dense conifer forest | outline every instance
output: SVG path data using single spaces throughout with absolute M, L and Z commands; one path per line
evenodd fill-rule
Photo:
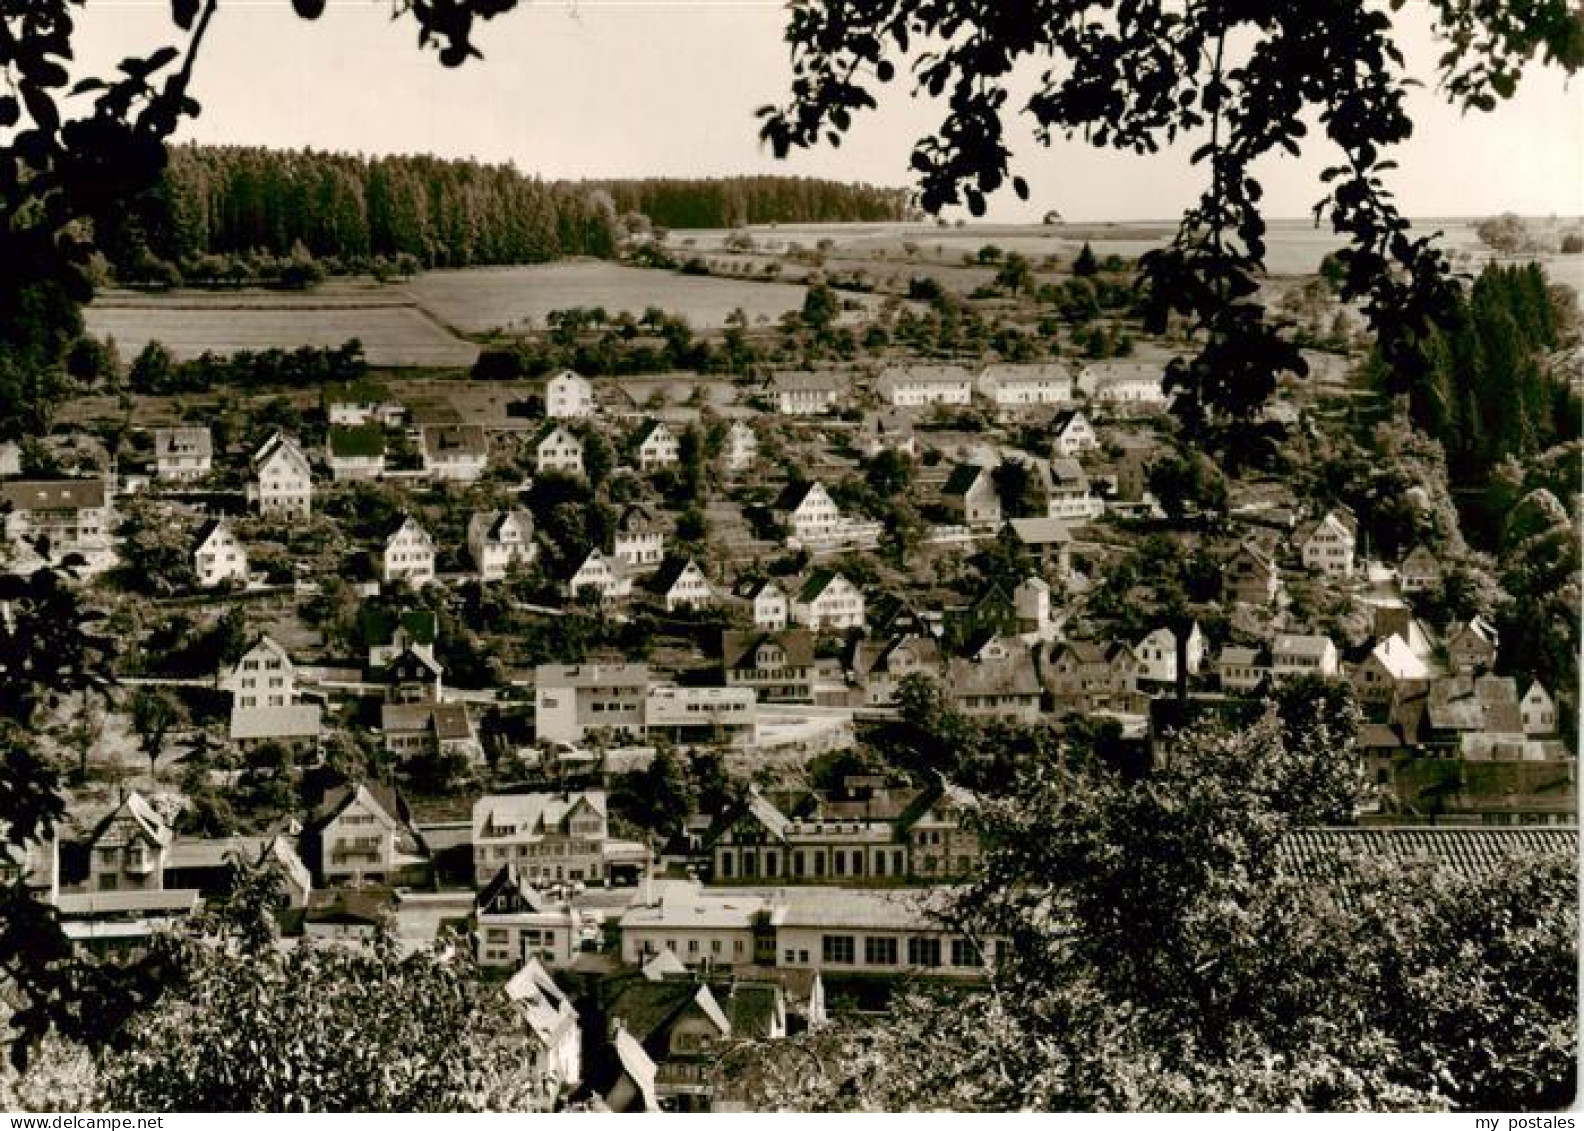
M 902 191 L 790 177 L 551 183 L 506 166 L 420 156 L 381 157 L 261 148 L 172 146 L 169 163 L 156 188 L 112 230 L 97 235 L 118 280 L 158 284 L 276 282 L 301 286 L 323 272 L 396 271 L 542 262 L 568 256 L 611 257 L 626 231 L 647 226 L 638 214 L 660 227 L 725 227 L 751 223 L 903 219 L 908 210 Z M 320 272 L 303 270 L 309 260 L 320 265 Z

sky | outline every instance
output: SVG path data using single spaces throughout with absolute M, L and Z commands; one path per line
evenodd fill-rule
M 292 14 L 288 0 L 222 0 L 195 71 L 193 93 L 205 109 L 180 135 L 183 140 L 380 153 L 425 153 L 506 163 L 551 179 L 782 173 L 905 186 L 912 142 L 941 119 L 941 107 L 912 96 L 905 78 L 879 89 L 880 111 L 862 114 L 839 150 L 825 146 L 778 161 L 757 139 L 756 108 L 785 99 L 791 71 L 778 0 L 527 0 L 517 10 L 480 27 L 474 39 L 486 57 L 453 71 L 418 49 L 412 20 L 391 21 L 391 0 L 331 0 L 322 19 L 306 23 Z M 1584 74 L 1568 85 L 1557 70 L 1532 66 L 1515 97 L 1490 114 L 1462 115 L 1434 93 L 1431 67 L 1436 53 L 1421 0 L 1412 0 L 1397 20 L 1408 65 L 1427 85 L 1409 97 L 1416 135 L 1395 153 L 1401 167 L 1390 179 L 1403 210 L 1413 216 L 1481 216 L 1508 210 L 1536 216 L 1584 214 Z M 1172 218 L 1199 195 L 1202 177 L 1186 160 L 1187 147 L 1148 158 L 1097 150 L 1077 141 L 1041 148 L 1024 125 L 1009 129 L 1015 164 L 1033 190 L 1026 204 L 1006 190 L 990 199 L 991 221 L 1035 220 L 1052 208 L 1069 221 Z M 173 41 L 167 0 L 88 0 L 77 48 L 82 73 L 110 68 L 122 56 Z M 1261 170 L 1268 216 L 1305 216 L 1321 191 L 1316 176 L 1331 155 L 1322 144 L 1300 159 L 1273 159 Z

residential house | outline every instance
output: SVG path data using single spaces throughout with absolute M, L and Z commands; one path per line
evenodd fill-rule
M 381 558 L 381 580 L 386 584 L 404 582 L 416 589 L 434 581 L 436 549 L 432 536 L 409 514 L 402 514 L 396 519 L 384 540 Z
M 655 1068 L 653 1091 L 662 1110 L 680 1112 L 707 1112 L 711 1110 L 716 1078 L 715 1064 L 721 1047 L 733 1037 L 732 1026 L 708 984 L 687 979 L 653 981 L 639 977 L 619 985 L 607 1007 L 613 1037 L 635 1041 Z M 619 1054 L 603 1063 L 602 1074 L 624 1070 Z
M 814 571 L 792 599 L 790 609 L 790 616 L 793 623 L 814 631 L 863 628 L 865 616 L 865 598 L 856 586 L 834 571 L 822 569 Z
M 229 734 L 233 741 L 243 742 L 275 740 L 283 742 L 318 739 L 321 709 L 316 705 L 299 703 L 295 666 L 283 648 L 267 635 L 261 635 L 238 660 L 221 686 L 233 695 Z
M 885 403 L 895 407 L 915 408 L 932 405 L 968 406 L 972 401 L 973 378 L 967 370 L 959 366 L 902 365 L 886 367 L 876 382 L 876 392 Z
M 247 500 L 263 515 L 285 517 L 307 517 L 311 513 L 312 487 L 312 471 L 307 457 L 297 443 L 282 433 L 276 432 L 254 454 L 251 461 L 252 477 L 247 489 Z
M 474 901 L 475 951 L 479 965 L 488 968 L 514 967 L 526 962 L 541 963 L 550 968 L 563 968 L 571 965 L 579 952 L 582 923 L 579 914 L 565 899 L 554 899 L 538 888 L 545 879 L 536 871 L 533 875 L 517 858 L 510 858 L 496 869 L 493 876 L 485 881 Z M 513 847 L 527 850 L 527 843 Z
M 949 917 L 941 914 L 942 895 L 930 890 L 818 889 L 791 887 L 777 893 L 775 923 L 776 968 L 786 971 L 820 972 L 827 977 L 837 974 L 926 977 L 976 981 L 984 979 L 1000 940 L 983 940 L 990 953 L 981 951 L 981 944 L 952 930 Z
M 1456 622 L 1449 627 L 1445 640 L 1445 648 L 1452 674 L 1475 673 L 1488 670 L 1495 666 L 1499 644 L 1499 638 L 1495 627 L 1483 617 L 1476 616 L 1465 622 Z
M 1279 570 L 1273 561 L 1258 547 L 1244 542 L 1228 561 L 1223 571 L 1224 589 L 1227 596 L 1237 603 L 1267 606 L 1276 599 L 1279 586 Z
M 1434 673 L 1424 657 L 1416 653 L 1404 636 L 1394 632 L 1375 643 L 1368 654 L 1349 672 L 1349 680 L 1359 701 L 1368 705 L 1388 704 L 1403 696 L 1424 693 Z
M 1025 723 L 1037 723 L 1040 713 L 1042 687 L 1035 668 L 1032 653 L 1024 646 L 1009 655 L 997 658 L 967 659 L 956 656 L 947 663 L 942 686 L 946 696 L 954 708 L 968 717 L 1005 719 Z
M 1052 421 L 1052 458 L 1074 458 L 1084 453 L 1096 450 L 1099 446 L 1098 436 L 1087 417 L 1080 410 L 1063 410 L 1055 415 Z
M 644 1112 L 658 1112 L 662 1110 L 656 1088 L 657 1066 L 634 1037 L 623 1028 L 618 1028 L 611 1038 L 614 1067 L 609 1080 L 601 1083 L 595 1090 L 605 1108 L 614 1113 Z
M 1533 681 L 1520 701 L 1520 714 L 1523 732 L 1531 736 L 1549 736 L 1557 733 L 1558 717 L 1556 701 L 1539 681 Z
M 796 628 L 778 632 L 725 630 L 722 635 L 722 662 L 726 687 L 753 687 L 761 701 L 812 702 L 816 665 L 813 633 L 805 629 Z
M 391 703 L 409 703 L 438 702 L 444 699 L 443 668 L 433 655 L 431 649 L 418 650 L 409 648 L 394 655 L 376 674 L 378 681 L 384 685 L 385 699 Z
M 876 639 L 907 635 L 934 636 L 936 629 L 935 621 L 915 605 L 894 594 L 881 592 L 866 600 L 866 613 L 867 635 Z
M 224 896 L 234 889 L 240 861 L 253 866 L 263 861 L 274 868 L 282 882 L 286 905 L 294 910 L 304 908 L 313 892 L 313 879 L 293 840 L 281 834 L 220 837 L 175 837 L 164 860 L 163 887 L 171 889 L 195 890 L 206 899 Z
M 560 424 L 547 424 L 533 440 L 534 464 L 538 473 L 555 472 L 580 476 L 584 474 L 584 444 L 578 437 Z
M 802 544 L 829 541 L 839 537 L 844 523 L 842 513 L 820 482 L 789 483 L 775 503 L 773 508 L 778 518 L 791 532 L 789 540 Z
M 328 423 L 332 428 L 355 427 L 373 424 L 383 427 L 398 427 L 407 413 L 400 402 L 395 400 L 384 385 L 369 380 L 342 385 L 325 386 L 322 399 Z
M 613 537 L 613 557 L 620 565 L 637 570 L 654 569 L 664 560 L 667 524 L 649 507 L 641 503 L 635 503 L 628 506 L 618 519 Z
M 212 469 L 213 444 L 210 429 L 206 426 L 184 426 L 171 428 L 158 428 L 154 430 L 154 456 L 157 476 L 162 479 L 185 480 L 197 479 L 210 473 Z
M 244 586 L 250 578 L 247 551 L 224 518 L 215 518 L 207 521 L 199 530 L 193 555 L 194 569 L 198 585 L 203 588 L 211 588 L 227 582 Z
M 747 590 L 744 597 L 751 603 L 752 622 L 755 628 L 777 631 L 786 628 L 789 621 L 790 606 L 787 594 L 778 582 L 771 577 L 753 583 Z
M 27 548 L 38 551 L 42 557 L 56 561 L 72 553 L 92 558 L 109 554 L 113 544 L 114 511 L 107 483 L 102 479 L 74 479 L 52 480 L 16 479 L 0 483 L 0 509 L 4 510 L 4 527 L 8 541 L 19 549 Z
M 1278 684 L 1307 676 L 1334 679 L 1339 673 L 1339 656 L 1335 644 L 1325 635 L 1277 633 L 1271 645 L 1271 673 L 1273 681 Z
M 1007 524 L 1016 539 L 1042 569 L 1054 569 L 1063 576 L 1071 572 L 1071 548 L 1074 542 L 1068 521 L 1049 517 L 1013 518 Z
M 1141 681 L 1165 684 L 1175 684 L 1179 673 L 1176 635 L 1170 627 L 1162 626 L 1151 631 L 1134 649 L 1139 664 L 1138 677 Z M 1197 623 L 1193 623 L 1189 631 L 1186 643 L 1186 671 L 1189 676 L 1199 675 L 1206 651 L 1206 643 Z
M 1063 457 L 1050 460 L 1050 484 L 1047 517 L 1060 520 L 1081 522 L 1096 518 L 1104 513 L 1104 502 L 1092 493 L 1090 482 L 1081 465 L 1075 459 Z
M 1063 363 L 1015 364 L 987 364 L 978 374 L 978 391 L 1002 411 L 1013 411 L 1068 402 L 1073 398 L 1073 378 Z
M 421 452 L 424 471 L 434 478 L 453 481 L 470 482 L 479 478 L 484 472 L 489 457 L 489 443 L 483 426 L 476 424 L 442 424 L 425 426 L 421 435 Z
M 384 428 L 376 423 L 349 427 L 331 427 L 327 434 L 326 453 L 333 480 L 338 481 L 377 479 L 386 471 L 386 437 Z
M 539 740 L 577 744 L 592 732 L 609 738 L 640 737 L 644 734 L 644 701 L 651 679 L 647 664 L 625 663 L 621 664 L 541 665 L 535 669 L 536 733 Z
M 477 799 L 472 809 L 472 840 L 475 883 L 482 888 L 510 864 L 514 883 L 599 882 L 606 878 L 607 843 L 610 839 L 605 791 L 591 790 L 513 794 L 488 794 Z
M 980 857 L 979 839 L 963 818 L 972 796 L 941 784 L 922 789 L 867 775 L 846 778 L 838 789 L 765 792 L 754 786 L 733 809 L 719 815 L 705 837 L 713 883 L 888 885 L 907 882 L 939 882 L 967 875 Z M 678 955 L 695 964 L 700 952 L 689 949 Z
M 679 461 L 679 441 L 663 421 L 649 419 L 641 426 L 631 442 L 633 456 L 641 471 L 649 473 L 676 466 Z
M 1074 640 L 1054 645 L 1047 668 L 1046 685 L 1060 706 L 1082 712 L 1110 709 L 1122 710 L 1135 705 L 1139 664 L 1132 649 L 1127 643 Z
M 414 826 L 406 802 L 394 788 L 373 781 L 339 786 L 329 791 L 311 815 L 304 830 L 305 856 L 322 883 L 354 886 L 422 884 L 428 876 L 429 849 Z
M 1356 537 L 1356 527 L 1349 517 L 1335 511 L 1328 511 L 1319 520 L 1299 525 L 1293 540 L 1299 550 L 1301 559 L 1306 568 L 1333 578 L 1349 578 L 1353 575 Z
M 538 547 L 535 541 L 535 526 L 532 513 L 522 507 L 509 510 L 474 513 L 469 519 L 467 538 L 470 554 L 483 581 L 503 580 L 513 565 L 528 566 L 538 557 Z
M 855 446 L 867 458 L 873 458 L 884 451 L 893 451 L 914 458 L 919 452 L 911 413 L 893 406 L 865 412 L 858 429 Z
M 892 705 L 897 688 L 903 679 L 911 675 L 922 675 L 939 680 L 943 670 L 943 661 L 939 647 L 932 638 L 909 635 L 901 635 L 885 639 L 865 639 L 857 643 L 852 664 L 853 676 L 859 688 L 863 705 L 873 707 L 888 707 Z
M 505 984 L 504 991 L 520 1014 L 535 1046 L 534 1066 L 541 1076 L 551 1081 L 559 1093 L 568 1093 L 582 1080 L 582 1034 L 578 1013 L 569 995 L 557 985 L 542 962 L 536 958 L 529 958 Z
M 1048 637 L 1054 630 L 1052 594 L 1051 586 L 1040 577 L 1027 577 L 1013 591 L 1013 602 L 1017 612 L 1019 633 L 1032 634 Z
M 1270 678 L 1272 663 L 1268 650 L 1227 644 L 1222 650 L 1216 661 L 1215 670 L 1221 688 L 1225 691 L 1243 693 L 1255 691 Z
M 649 588 L 659 598 L 668 613 L 683 609 L 700 609 L 717 603 L 715 591 L 704 572 L 693 558 L 673 556 L 665 560 L 650 580 Z
M 582 420 L 593 416 L 597 412 L 592 382 L 571 370 L 563 370 L 547 380 L 545 388 L 545 415 L 552 420 Z
M 600 600 L 605 602 L 622 599 L 631 595 L 633 580 L 632 574 L 620 563 L 607 558 L 597 549 L 591 549 L 583 561 L 565 583 L 565 591 L 568 599 L 575 601 L 586 591 L 596 592 Z
M 98 822 L 83 841 L 88 870 L 83 887 L 89 891 L 104 892 L 152 891 L 164 888 L 164 873 L 174 836 L 171 826 L 140 793 L 133 791 L 126 794 L 115 807 Z
M 1122 360 L 1090 362 L 1081 371 L 1076 382 L 1078 390 L 1086 394 L 1092 402 L 1119 407 L 1163 408 L 1169 402 L 1163 386 L 1165 363 Z
M 756 739 L 758 722 L 757 693 L 750 687 L 698 687 L 665 684 L 649 687 L 644 710 L 645 731 L 650 738 L 665 737 L 674 742 L 704 742 L 749 745 Z
M 1002 518 L 1001 499 L 990 469 L 973 465 L 962 465 L 955 468 L 942 489 L 942 504 L 961 525 L 977 528 L 993 528 L 1000 525 Z
M 783 415 L 822 415 L 833 411 L 838 407 L 839 387 L 836 378 L 832 375 L 801 372 L 777 374 L 772 381 L 772 392 L 777 411 Z
M 990 582 L 968 604 L 946 608 L 943 618 L 943 637 L 949 648 L 960 649 L 969 641 L 987 636 L 1013 636 L 1019 631 L 1019 616 L 1016 603 L 998 583 Z
M 303 912 L 302 923 L 303 936 L 308 939 L 331 941 L 367 949 L 381 932 L 394 930 L 397 899 L 396 893 L 387 887 L 355 887 L 313 891 Z
M 433 610 L 405 610 L 398 613 L 367 604 L 359 613 L 361 635 L 367 645 L 367 668 L 376 671 L 384 668 L 403 652 L 412 651 L 434 660 L 434 648 L 437 632 L 437 619 Z
M 432 700 L 421 702 L 396 702 L 380 704 L 380 733 L 385 741 L 385 749 L 402 762 L 418 759 L 461 759 L 472 765 L 480 764 L 486 755 L 466 703 L 438 703 Z
M 1403 560 L 1398 569 L 1402 591 L 1407 594 L 1416 594 L 1431 590 L 1441 583 L 1443 571 L 1439 558 L 1425 546 L 1420 545 L 1413 548 Z
M 725 469 L 728 473 L 737 474 L 750 470 L 757 460 L 758 446 L 757 435 L 749 424 L 738 419 L 730 425 L 724 440 L 722 457 Z

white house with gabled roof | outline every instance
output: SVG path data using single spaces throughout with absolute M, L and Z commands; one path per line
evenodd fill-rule
M 157 475 L 162 479 L 186 480 L 199 478 L 211 472 L 213 449 L 211 433 L 207 426 L 184 426 L 172 428 L 157 428 L 154 433 L 154 447 Z
M 1337 511 L 1327 511 L 1319 520 L 1299 526 L 1294 539 L 1306 568 L 1332 578 L 1347 578 L 1353 576 L 1356 538 L 1353 526 Z
M 228 581 L 238 584 L 246 584 L 250 575 L 246 550 L 224 518 L 210 519 L 199 531 L 194 550 L 194 569 L 198 585 L 203 588 L 211 588 Z
M 1530 736 L 1545 736 L 1557 733 L 1558 709 L 1555 700 L 1540 682 L 1534 680 L 1519 703 L 1521 721 L 1524 733 Z
M 252 478 L 247 488 L 247 498 L 263 515 L 309 517 L 311 510 L 313 476 L 308 458 L 296 442 L 278 431 L 256 450 L 251 460 Z
M 536 470 L 541 473 L 552 471 L 573 475 L 584 475 L 584 444 L 576 435 L 560 425 L 549 425 L 541 432 L 534 442 L 534 458 Z
M 470 518 L 468 530 L 469 551 L 483 581 L 502 580 L 514 563 L 529 565 L 537 558 L 538 548 L 534 538 L 535 527 L 531 513 L 524 508 L 476 513 Z
M 843 515 L 821 483 L 815 482 L 788 485 L 774 506 L 779 518 L 790 530 L 792 538 L 804 543 L 828 540 L 839 536 L 843 526 Z
M 1072 400 L 1073 378 L 1065 364 L 1055 363 L 1021 364 L 999 363 L 986 365 L 978 375 L 978 391 L 999 409 L 1012 411 L 1042 406 L 1061 404 Z
M 875 390 L 884 402 L 895 407 L 920 407 L 934 405 L 968 406 L 972 401 L 973 379 L 969 371 L 960 366 L 938 366 L 904 365 L 887 367 L 877 380 Z
M 592 382 L 571 370 L 563 370 L 546 381 L 545 406 L 546 416 L 555 420 L 575 420 L 589 418 L 595 414 L 596 406 Z
M 434 581 L 436 548 L 432 536 L 410 515 L 403 515 L 385 539 L 381 560 L 381 579 L 388 584 L 403 580 L 416 588 Z
M 634 577 L 621 563 L 605 556 L 598 548 L 593 548 L 566 582 L 566 594 L 569 599 L 576 599 L 583 590 L 592 589 L 598 592 L 602 600 L 617 600 L 631 595 Z
M 675 466 L 679 461 L 679 443 L 677 438 L 662 420 L 648 420 L 640 428 L 633 441 L 633 456 L 640 469 L 648 473 Z

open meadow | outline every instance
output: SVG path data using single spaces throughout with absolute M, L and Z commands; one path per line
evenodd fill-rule
M 228 292 L 176 291 L 160 293 L 108 292 L 84 311 L 88 331 L 101 338 L 113 336 L 123 357 L 131 360 L 151 339 L 163 343 L 179 361 L 192 359 L 207 351 L 223 355 L 245 350 L 290 349 L 302 346 L 337 347 L 353 337 L 362 341 L 369 364 L 379 367 L 471 367 L 479 348 L 446 330 L 399 289 L 330 284 L 306 295 L 263 290 Z
M 602 307 L 613 316 L 623 310 L 639 317 L 648 306 L 686 317 L 695 330 L 722 327 L 733 310 L 742 308 L 751 322 L 779 319 L 782 314 L 803 307 L 805 288 L 798 285 L 686 275 L 595 260 L 572 260 L 550 264 L 426 272 L 405 288 L 442 321 L 467 333 L 544 329 L 545 317 L 552 310 L 579 307 Z

